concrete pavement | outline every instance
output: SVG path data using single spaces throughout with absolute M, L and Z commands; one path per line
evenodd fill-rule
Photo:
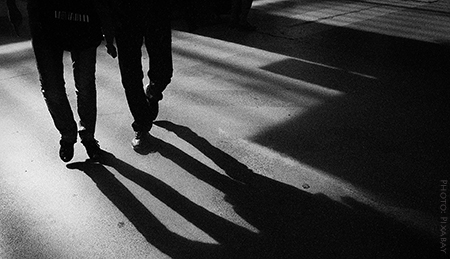
M 81 145 L 77 143 L 75 158 L 66 165 L 58 159 L 58 136 L 41 96 L 30 42 L 25 38 L 11 38 L 3 25 L 0 50 L 0 154 L 0 258 L 336 258 L 437 258 L 441 253 L 439 211 L 440 180 L 445 180 L 445 154 L 448 141 L 444 123 L 446 118 L 450 31 L 449 1 L 326 1 L 322 2 L 265 0 L 255 1 L 251 18 L 258 27 L 257 33 L 244 33 L 229 29 L 223 24 L 202 27 L 192 33 L 185 32 L 183 22 L 174 21 L 173 42 L 175 75 L 162 103 L 161 113 L 152 132 L 158 147 L 155 152 L 140 156 L 131 149 L 131 118 L 120 83 L 117 63 L 100 47 L 97 73 L 99 109 L 97 137 L 108 156 L 101 163 L 90 163 Z M 70 58 L 65 56 L 68 94 L 73 105 L 75 100 L 70 69 Z

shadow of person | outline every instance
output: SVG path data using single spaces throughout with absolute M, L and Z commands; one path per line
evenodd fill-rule
M 206 139 L 198 135 L 187 127 L 175 124 L 168 121 L 158 121 L 154 124 L 174 133 L 197 149 L 219 166 L 229 177 L 222 175 L 199 162 L 172 145 L 161 141 L 158 152 L 201 180 L 226 193 L 225 199 L 233 205 L 236 212 L 243 218 L 258 229 L 258 242 L 251 244 L 258 246 L 252 251 L 264 251 L 257 256 L 252 258 L 399 258 L 408 254 L 412 258 L 429 258 L 429 248 L 430 240 L 420 235 L 414 230 L 374 210 L 359 210 L 365 206 L 353 200 L 348 204 L 339 203 L 322 194 L 311 194 L 300 190 L 294 187 L 257 174 L 231 156 L 210 144 Z
M 225 171 L 226 175 L 221 174 L 190 156 L 171 144 L 155 138 L 158 143 L 158 152 L 197 178 L 225 193 L 225 200 L 232 204 L 236 213 L 260 231 L 255 233 L 214 214 L 193 202 L 162 181 L 128 164 L 109 153 L 105 152 L 100 163 L 93 163 L 89 161 L 69 164 L 69 168 L 81 170 L 91 177 L 100 189 L 130 221 L 146 239 L 151 244 L 172 258 L 334 258 L 412 258 L 430 258 L 430 242 L 418 236 L 416 232 L 352 199 L 343 199 L 347 204 L 339 203 L 322 194 L 310 194 L 294 187 L 259 175 L 253 172 L 246 166 L 214 146 L 188 128 L 165 121 L 157 121 L 156 125 L 170 131 L 191 144 L 208 157 Z M 189 240 L 167 229 L 114 175 L 106 166 L 114 168 L 117 172 L 140 186 L 194 225 L 216 240 L 218 244 L 207 244 Z
M 244 228 L 234 224 L 212 213 L 191 201 L 160 180 L 118 159 L 113 155 L 104 151 L 100 163 L 94 163 L 90 161 L 68 164 L 68 168 L 81 170 L 91 177 L 100 189 L 130 221 L 147 240 L 151 244 L 173 258 L 253 258 L 248 254 L 252 247 L 257 247 L 251 243 L 256 242 L 256 234 Z M 167 229 L 141 202 L 104 166 L 112 166 L 117 172 L 136 183 L 200 229 L 204 231 L 221 244 L 215 245 L 191 241 L 176 234 Z
M 77 162 L 66 165 L 71 169 L 77 169 L 84 172 L 95 182 L 99 189 L 127 218 L 146 239 L 149 243 L 153 245 L 162 252 L 168 255 L 172 258 L 201 258 L 206 255 L 210 258 L 221 258 L 219 255 L 223 254 L 222 249 L 219 245 L 209 244 L 189 240 L 169 230 L 128 190 L 104 165 L 87 160 L 86 162 Z M 169 188 L 156 179 L 151 179 L 155 180 L 151 185 L 160 191 Z M 121 163 L 121 161 L 114 162 L 114 156 L 105 152 L 107 157 L 104 159 L 114 163 Z M 138 169 L 131 169 L 133 171 Z

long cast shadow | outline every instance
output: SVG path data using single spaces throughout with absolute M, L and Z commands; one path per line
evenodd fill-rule
M 189 128 L 166 121 L 156 121 L 156 125 L 174 133 L 178 136 L 192 145 L 219 166 L 230 178 L 225 178 L 216 172 L 203 165 L 182 151 L 170 144 L 161 142 L 158 152 L 176 163 L 184 169 L 201 180 L 223 191 L 226 195 L 225 199 L 233 205 L 236 212 L 251 224 L 259 229 L 258 241 L 252 245 L 258 245 L 253 251 L 263 249 L 264 253 L 252 258 L 398 258 L 407 255 L 413 258 L 427 258 L 438 251 L 433 250 L 435 242 L 411 229 L 348 197 L 343 197 L 345 205 L 334 201 L 321 194 L 313 195 L 286 184 L 281 183 L 254 173 L 248 167 L 209 143 L 205 138 L 199 136 Z M 236 181 L 241 191 L 235 192 L 235 184 L 230 181 Z
M 250 139 L 255 142 L 285 154 L 299 161 L 338 177 L 372 193 L 398 207 L 404 207 L 435 216 L 437 211 L 439 190 L 436 186 L 448 170 L 446 155 L 449 151 L 450 142 L 447 129 L 449 108 L 448 104 L 450 79 L 448 71 L 450 64 L 450 50 L 447 38 L 439 39 L 437 33 L 434 43 L 342 27 L 333 26 L 273 15 L 260 10 L 254 10 L 255 20 L 273 25 L 264 29 L 274 33 L 275 36 L 262 41 L 259 36 L 236 33 L 228 33 L 221 27 L 199 31 L 198 34 L 232 42 L 292 57 L 259 68 L 263 70 L 343 92 L 340 97 L 324 100 L 324 103 L 286 121 L 263 130 Z M 312 65 L 300 60 L 306 60 L 338 69 L 329 69 L 323 66 Z M 285 39 L 279 29 L 291 34 L 293 38 Z M 254 86 L 250 81 L 242 86 L 253 90 Z M 289 26 L 297 24 L 298 32 Z
M 223 248 L 217 245 L 207 244 L 186 239 L 169 230 L 116 178 L 113 173 L 101 164 L 87 161 L 85 162 L 77 162 L 67 165 L 71 169 L 77 169 L 86 173 L 96 184 L 101 192 L 124 214 L 149 243 L 153 245 L 162 252 L 174 258 L 200 258 L 204 256 L 211 258 L 221 258 Z M 176 196 L 175 191 L 159 180 L 134 168 L 120 160 L 116 159 L 111 153 L 103 161 L 118 168 L 123 169 L 121 173 L 143 176 L 143 181 L 137 181 L 148 183 L 153 191 L 165 195 Z M 182 197 L 175 197 L 174 202 L 180 199 Z
M 118 159 L 113 155 L 106 152 L 100 164 L 88 161 L 69 164 L 69 168 L 81 170 L 91 177 L 99 188 L 130 221 L 146 239 L 151 244 L 172 258 L 393 258 L 408 255 L 412 258 L 426 258 L 430 255 L 429 240 L 416 236 L 414 232 L 406 227 L 367 208 L 358 211 L 331 200 L 323 195 L 312 195 L 285 184 L 255 174 L 244 165 L 211 144 L 188 128 L 165 121 L 159 121 L 157 125 L 173 132 L 191 144 L 221 167 L 228 176 L 222 175 L 206 166 L 174 146 L 161 140 L 155 139 L 158 143 L 158 152 L 201 180 L 226 193 L 226 200 L 234 206 L 235 211 L 251 224 L 260 230 L 257 234 L 230 222 L 210 212 L 194 203 L 160 180 Z M 217 241 L 220 245 L 213 245 L 189 240 L 170 231 L 123 185 L 105 165 L 114 168 L 117 172 L 139 185 Z M 365 207 L 348 197 L 348 204 L 355 208 Z

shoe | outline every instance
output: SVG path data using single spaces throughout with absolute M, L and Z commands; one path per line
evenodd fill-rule
M 132 146 L 135 151 L 142 151 L 150 147 L 151 145 L 151 137 L 148 131 L 137 131 L 139 132 L 135 132 L 135 136 L 132 140 Z
M 84 146 L 90 159 L 94 160 L 98 160 L 101 156 L 101 150 L 97 140 L 93 139 L 95 140 L 82 141 L 82 143 Z
M 60 146 L 59 155 L 62 161 L 64 162 L 68 162 L 73 158 L 74 154 L 74 143 L 68 142 L 61 140 L 60 142 Z

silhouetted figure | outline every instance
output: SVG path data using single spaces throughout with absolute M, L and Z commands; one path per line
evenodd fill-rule
M 107 21 L 102 20 L 108 14 L 104 8 L 103 2 L 99 0 L 92 1 L 86 0 L 49 1 L 29 0 L 27 6 L 32 43 L 41 85 L 41 89 L 46 103 L 55 125 L 61 136 L 59 156 L 66 163 L 73 158 L 75 144 L 79 135 L 82 143 L 91 159 L 97 159 L 101 154 L 99 145 L 94 136 L 97 112 L 95 75 L 96 67 L 96 51 L 103 38 L 102 27 L 103 22 L 104 31 L 108 36 L 108 53 L 115 57 L 115 49 L 111 42 L 114 37 L 112 29 Z M 77 126 L 66 93 L 64 75 L 63 52 L 68 50 L 71 55 L 77 98 L 78 114 L 80 119 Z M 22 21 L 22 16 L 17 8 L 15 0 L 7 0 L 7 4 L 11 21 L 15 29 L 18 30 Z
M 153 122 L 157 116 L 159 111 L 159 102 L 163 97 L 163 92 L 167 86 L 171 81 L 173 70 L 172 59 L 170 9 L 170 1 L 164 0 L 146 1 L 148 0 L 134 1 L 118 0 L 120 13 L 116 14 L 121 24 L 117 31 L 117 41 L 119 65 L 122 81 L 130 111 L 134 119 L 132 127 L 135 132 L 135 136 L 132 141 L 132 145 L 135 151 L 139 152 L 151 145 L 151 140 L 149 132 L 152 127 Z M 142 54 L 141 49 L 144 43 L 150 59 L 150 68 L 147 74 L 150 80 L 149 84 L 144 87 L 143 82 Z

